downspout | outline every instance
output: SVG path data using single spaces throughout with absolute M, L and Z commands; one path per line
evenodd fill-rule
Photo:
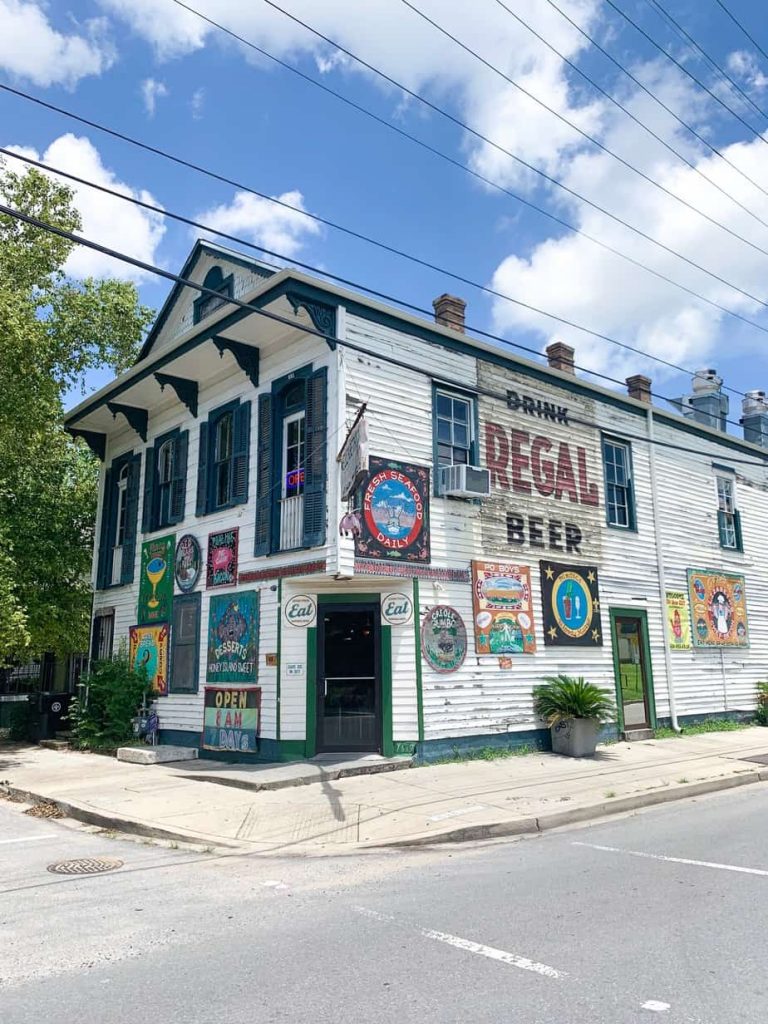
M 653 410 L 650 404 L 647 411 L 649 450 L 649 462 L 657 569 L 664 644 L 664 655 L 671 726 L 676 733 L 681 733 L 682 729 L 678 723 L 672 675 L 672 663 L 670 647 L 670 628 L 666 608 L 666 577 L 661 530 L 661 521 L 658 514 L 655 451 L 654 423 Z

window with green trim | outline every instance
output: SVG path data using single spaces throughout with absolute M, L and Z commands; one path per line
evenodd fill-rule
M 232 273 L 225 277 L 219 265 L 210 268 L 202 284 L 208 291 L 200 293 L 199 297 L 193 302 L 193 323 L 197 324 L 225 304 L 234 296 L 234 281 Z M 211 290 L 218 294 L 210 294 Z
M 97 590 L 133 582 L 136 544 L 141 455 L 130 452 L 116 458 L 105 472 L 101 509 L 101 520 L 97 569 Z
M 609 526 L 631 530 L 635 529 L 635 513 L 632 471 L 631 448 L 628 443 L 610 438 L 604 438 L 602 443 L 605 483 L 606 521 Z
M 474 398 L 467 396 L 439 389 L 434 393 L 433 418 L 433 427 L 436 444 L 436 456 L 437 466 L 466 465 L 475 464 Z
M 739 551 L 743 550 L 740 515 L 736 507 L 734 479 L 731 475 L 716 475 L 718 527 L 720 548 Z
M 189 432 L 177 428 L 157 438 L 146 452 L 142 530 L 147 533 L 181 522 L 185 516 L 187 481 L 187 457 Z
M 196 515 L 201 516 L 247 502 L 249 469 L 251 409 L 251 402 L 237 400 L 212 411 L 207 421 L 200 424 Z

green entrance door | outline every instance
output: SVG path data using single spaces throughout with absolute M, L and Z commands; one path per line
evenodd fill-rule
M 625 730 L 652 728 L 654 723 L 652 683 L 645 613 L 625 613 L 611 609 L 615 674 L 622 722 Z

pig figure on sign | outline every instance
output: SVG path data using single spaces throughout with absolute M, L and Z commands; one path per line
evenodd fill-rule
M 360 517 L 358 511 L 353 511 L 345 513 L 340 522 L 339 529 L 340 536 L 357 538 L 361 535 L 362 527 Z

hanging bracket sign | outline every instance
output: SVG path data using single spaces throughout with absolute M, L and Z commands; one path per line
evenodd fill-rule
M 367 473 L 369 468 L 367 426 L 364 415 L 366 408 L 365 402 L 358 412 L 355 420 L 337 456 L 337 461 L 339 464 L 341 500 L 347 500 L 353 495 Z

